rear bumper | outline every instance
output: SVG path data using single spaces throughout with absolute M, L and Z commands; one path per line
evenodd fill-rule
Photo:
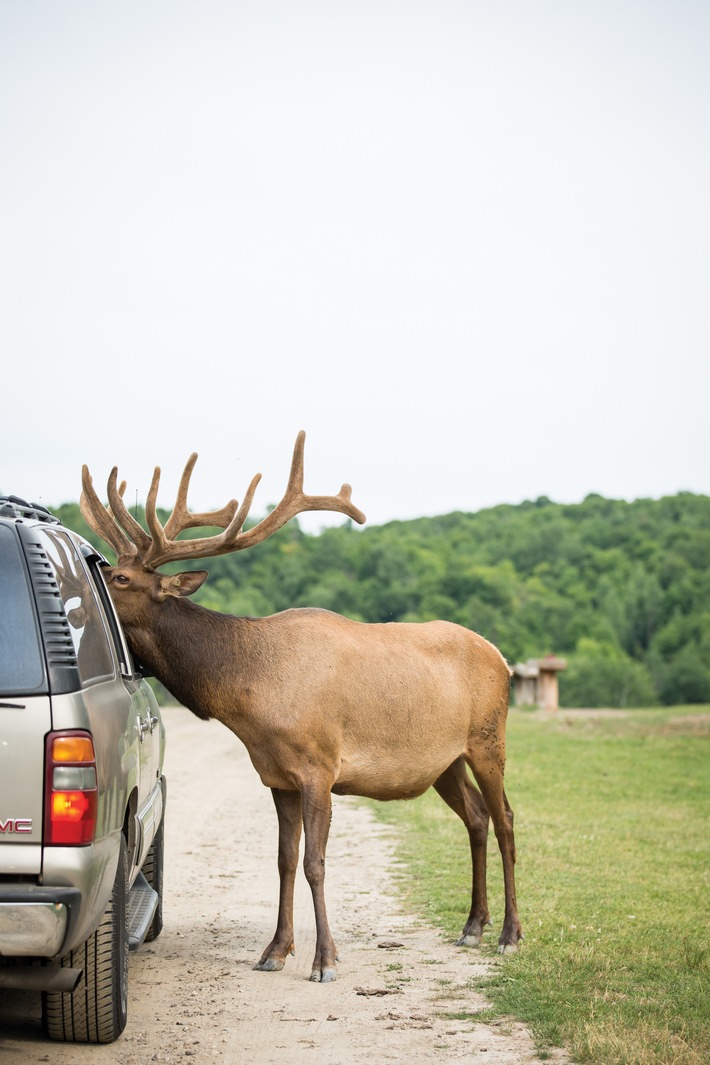
M 32 884 L 20 880 L 0 882 L 0 957 L 49 959 L 62 956 L 85 941 L 98 925 L 111 893 L 118 856 L 119 832 L 85 847 L 45 847 L 43 867 L 43 884 Z
M 70 937 L 72 925 L 78 916 L 81 900 L 79 889 L 67 887 L 52 888 L 30 885 L 18 885 L 13 887 L 0 886 L 0 956 L 51 958 L 58 954 L 64 942 Z

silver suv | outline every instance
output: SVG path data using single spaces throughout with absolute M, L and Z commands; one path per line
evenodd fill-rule
M 124 1031 L 127 1015 L 128 950 L 158 935 L 162 926 L 163 831 L 165 802 L 164 754 L 165 732 L 154 694 L 134 665 L 101 573 L 106 560 L 87 542 L 43 508 L 13 496 L 0 498 L 0 987 L 41 991 L 45 1033 L 55 1040 L 108 1043 Z

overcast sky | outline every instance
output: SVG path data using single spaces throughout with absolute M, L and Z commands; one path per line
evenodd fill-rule
M 101 496 L 112 465 L 128 480 L 128 498 L 144 500 L 154 464 L 164 468 L 160 502 L 168 507 L 189 452 L 200 452 L 189 501 L 199 510 L 241 495 L 254 472 L 265 474 L 254 505 L 255 514 L 282 495 L 296 432 L 307 430 L 306 490 L 330 494 L 346 479 L 371 524 L 546 496 L 561 502 L 580 502 L 589 492 L 629 499 L 687 491 L 710 493 L 710 4 L 697 0 L 459 0 L 322 0 L 121 0 L 0 0 L 0 336 L 2 394 L 0 488 L 50 505 L 79 499 L 81 463 L 88 462 Z

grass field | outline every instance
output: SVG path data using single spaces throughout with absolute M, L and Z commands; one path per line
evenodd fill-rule
M 563 1043 L 577 1061 L 611 1065 L 704 1065 L 710 1061 L 710 708 L 683 707 L 665 710 L 633 710 L 625 714 L 571 711 L 552 716 L 513 710 L 509 718 L 506 788 L 516 819 L 518 901 L 526 939 L 519 954 L 498 959 L 487 992 L 498 1011 L 528 1022 L 542 1048 Z M 412 803 L 375 804 L 377 815 L 401 828 L 401 854 L 406 863 L 402 886 L 413 906 L 442 925 L 448 936 L 458 937 L 468 911 L 470 866 L 465 828 L 432 791 Z M 492 831 L 489 840 L 489 901 L 494 922 L 485 951 L 494 952 L 502 920 L 503 890 L 497 846 Z

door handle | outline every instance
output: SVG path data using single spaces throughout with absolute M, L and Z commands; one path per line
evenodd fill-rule
M 140 715 L 136 715 L 136 722 L 135 731 L 139 734 L 140 742 L 143 743 L 145 733 L 152 730 L 150 718 L 143 720 Z

